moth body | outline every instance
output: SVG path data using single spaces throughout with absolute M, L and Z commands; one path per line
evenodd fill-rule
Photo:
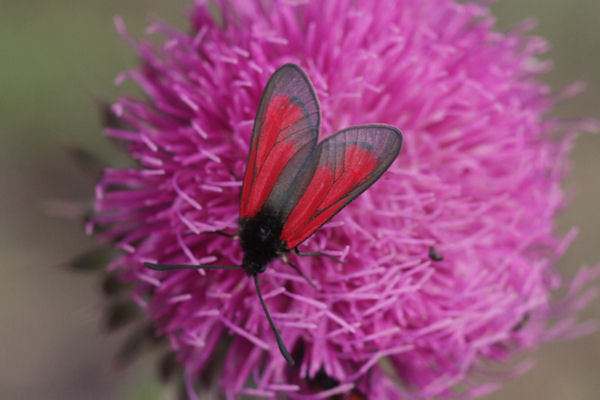
M 252 218 L 244 218 L 240 219 L 240 231 L 239 233 L 241 245 L 244 252 L 242 267 L 249 276 L 253 276 L 265 271 L 267 264 L 289 250 L 286 246 L 284 241 L 280 238 L 283 226 L 281 219 L 277 217 L 272 210 L 267 208 L 262 210 Z

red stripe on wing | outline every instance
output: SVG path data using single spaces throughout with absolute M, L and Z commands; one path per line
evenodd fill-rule
M 321 166 L 316 170 L 310 183 L 294 209 L 289 216 L 284 226 L 281 236 L 289 249 L 296 247 L 343 207 L 347 202 L 347 196 L 352 190 L 365 181 L 378 164 L 378 159 L 377 155 L 357 145 L 349 145 L 345 150 L 343 158 L 340 162 L 344 167 L 332 167 L 326 164 Z
M 286 136 L 293 125 L 303 117 L 302 107 L 291 101 L 289 96 L 279 94 L 271 99 L 262 122 L 261 120 L 262 129 L 251 150 L 248 164 L 244 180 L 240 208 L 240 218 L 249 218 L 255 216 L 264 204 L 283 169 L 294 154 L 294 147 L 295 141 Z

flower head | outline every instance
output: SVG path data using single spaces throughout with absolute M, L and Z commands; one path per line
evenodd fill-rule
M 554 102 L 550 89 L 537 78 L 549 65 L 538 58 L 547 48 L 543 40 L 525 35 L 527 23 L 506 35 L 492 31 L 493 21 L 485 5 L 456 3 L 450 0 L 406 1 L 293 1 L 225 0 L 212 2 L 196 1 L 188 34 L 158 23 L 150 29 L 167 37 L 161 46 L 131 41 L 143 60 L 141 67 L 123 74 L 119 80 L 134 79 L 146 93 L 146 98 L 122 97 L 112 108 L 123 124 L 105 129 L 107 135 L 125 141 L 130 155 L 139 163 L 134 169 L 107 169 L 96 190 L 96 211 L 89 228 L 102 227 L 102 235 L 125 252 L 108 267 L 117 270 L 121 279 L 136 284 L 132 296 L 155 323 L 157 334 L 166 335 L 184 366 L 192 397 L 194 380 L 225 352 L 219 383 L 230 398 L 240 393 L 268 395 L 283 393 L 292 398 L 319 398 L 355 390 L 370 398 L 402 398 L 407 392 L 416 397 L 451 396 L 459 389 L 471 397 L 494 388 L 493 384 L 476 385 L 486 363 L 499 361 L 561 335 L 585 332 L 589 326 L 575 326 L 570 313 L 584 302 L 568 300 L 560 306 L 569 317 L 549 330 L 557 310 L 550 296 L 563 285 L 553 265 L 575 235 L 559 237 L 553 219 L 565 201 L 560 185 L 566 171 L 566 157 L 579 127 L 546 117 Z M 322 103 L 322 138 L 350 125 L 375 122 L 398 126 L 406 139 L 401 155 L 384 177 L 301 246 L 308 251 L 322 251 L 346 260 L 344 266 L 323 257 L 297 259 L 298 266 L 320 286 L 315 289 L 281 262 L 275 260 L 260 277 L 265 299 L 284 339 L 300 363 L 293 368 L 285 366 L 251 282 L 242 271 L 177 271 L 162 274 L 145 268 L 143 262 L 179 264 L 239 264 L 242 256 L 239 244 L 225 237 L 203 233 L 218 230 L 236 232 L 241 181 L 247 158 L 252 125 L 262 90 L 270 74 L 285 62 L 296 62 L 308 72 Z M 583 269 L 571 286 L 568 299 L 576 299 L 581 286 L 597 274 L 597 269 Z M 127 36 L 120 20 L 117 27 Z

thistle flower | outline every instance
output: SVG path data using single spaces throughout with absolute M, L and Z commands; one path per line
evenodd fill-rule
M 117 26 L 143 59 L 141 67 L 124 73 L 117 82 L 132 78 L 146 93 L 145 98 L 122 97 L 111 108 L 122 123 L 106 128 L 106 135 L 122 140 L 138 166 L 126 169 L 106 169 L 96 191 L 95 213 L 87 228 L 124 251 L 108 268 L 133 286 L 132 297 L 155 324 L 156 335 L 166 335 L 184 367 L 189 396 L 195 398 L 194 385 L 200 375 L 213 372 L 229 399 L 241 394 L 317 399 L 354 391 L 368 398 L 477 396 L 498 386 L 489 368 L 548 340 L 585 334 L 591 324 L 575 324 L 574 315 L 594 294 L 581 288 L 599 273 L 599 268 L 582 268 L 561 302 L 552 302 L 552 294 L 565 286 L 554 266 L 576 234 L 574 230 L 561 237 L 555 230 L 554 217 L 566 201 L 560 186 L 567 171 L 566 159 L 577 132 L 586 127 L 547 117 L 557 98 L 538 78 L 550 65 L 538 58 L 548 47 L 542 39 L 525 35 L 532 26 L 528 21 L 507 34 L 493 32 L 493 21 L 485 4 L 459 4 L 450 0 L 406 1 L 278 1 L 241 0 L 197 1 L 191 15 L 191 33 L 183 33 L 156 22 L 148 31 L 165 36 L 162 46 L 133 40 L 118 19 Z M 237 231 L 240 187 L 255 113 L 265 82 L 275 69 L 286 62 L 301 64 L 313 81 L 323 110 L 321 139 L 348 125 L 375 122 L 399 126 L 406 140 L 400 157 L 383 178 L 300 247 L 307 251 L 320 251 L 345 259 L 344 266 L 322 257 L 298 259 L 299 267 L 319 285 L 315 288 L 277 260 L 260 277 L 265 299 L 285 341 L 299 363 L 289 368 L 280 354 L 251 282 L 242 271 L 150 271 L 142 263 L 187 264 L 239 264 L 242 255 L 238 242 L 204 231 Z M 219 371 L 214 371 L 216 358 L 225 356 Z M 563 93 L 570 96 L 578 87 L 570 87 Z

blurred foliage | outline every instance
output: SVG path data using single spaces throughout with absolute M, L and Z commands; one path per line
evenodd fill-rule
M 133 34 L 140 37 L 149 21 L 160 19 L 182 29 L 186 28 L 185 11 L 187 2 L 181 0 L 166 2 L 156 1 L 92 1 L 58 0 L 52 2 L 38 1 L 8 2 L 2 6 L 0 17 L 0 46 L 3 50 L 2 75 L 2 93 L 0 97 L 1 125 L 5 142 L 12 147 L 27 151 L 32 156 L 37 152 L 41 152 L 61 141 L 70 141 L 106 148 L 105 142 L 99 134 L 98 115 L 93 98 L 111 99 L 124 89 L 116 88 L 112 83 L 118 73 L 135 65 L 135 54 L 116 32 L 112 21 L 115 15 L 122 16 Z

